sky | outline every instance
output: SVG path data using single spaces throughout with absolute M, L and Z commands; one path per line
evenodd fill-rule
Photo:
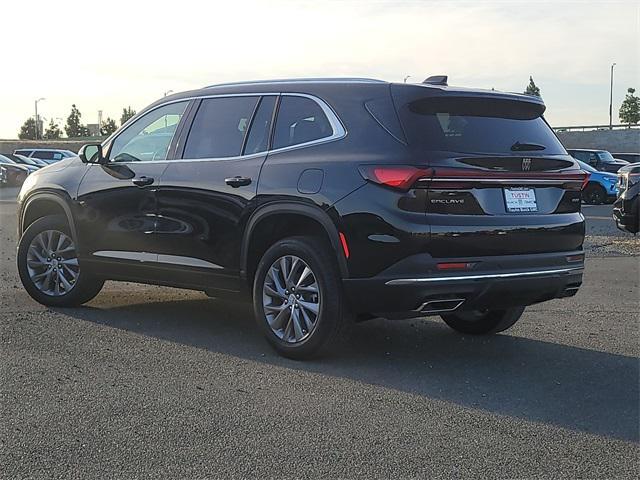
M 34 101 L 43 96 L 38 112 L 47 120 L 65 121 L 73 103 L 81 110 L 83 123 L 97 123 L 98 111 L 119 121 L 123 106 L 131 106 L 138 111 L 170 90 L 176 92 L 223 82 L 288 77 L 366 77 L 399 82 L 409 74 L 409 82 L 420 82 L 429 75 L 448 74 L 450 85 L 523 92 L 531 74 L 547 106 L 546 118 L 554 126 L 608 124 L 610 64 L 616 62 L 613 93 L 614 123 L 618 123 L 617 112 L 629 86 L 640 90 L 640 1 L 631 1 L 376 1 L 274 1 L 112 0 L 105 2 L 66 0 L 4 0 L 2 10 L 3 23 L 0 32 L 0 61 L 4 67 L 0 82 L 0 138 L 16 138 L 20 126 L 34 111 Z

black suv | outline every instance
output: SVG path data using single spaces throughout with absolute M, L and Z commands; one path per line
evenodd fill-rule
M 614 204 L 613 213 L 613 217 L 618 228 L 636 234 L 640 231 L 640 163 L 635 163 L 622 168 L 618 171 L 619 185 L 619 194 Z
M 606 172 L 615 173 L 621 168 L 629 164 L 624 160 L 616 158 L 609 152 L 605 150 L 573 149 L 567 149 L 568 153 L 575 158 L 584 162 L 591 166 L 597 170 Z
M 77 158 L 64 160 L 32 174 L 19 195 L 19 234 L 18 267 L 23 284 L 33 298 L 47 305 L 68 306 L 86 303 L 99 292 L 106 278 L 203 290 L 214 297 L 251 293 L 258 325 L 280 354 L 301 359 L 331 348 L 352 319 L 439 315 L 455 330 L 470 334 L 497 333 L 514 325 L 527 305 L 575 294 L 582 282 L 584 225 L 580 192 L 588 177 L 570 157 L 543 118 L 544 105 L 538 97 L 448 87 L 442 77 L 415 85 L 360 79 L 287 80 L 220 85 L 172 95 L 149 106 L 101 144 L 85 145 Z

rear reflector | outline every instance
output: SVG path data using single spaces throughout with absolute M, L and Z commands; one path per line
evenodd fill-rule
M 574 255 L 568 256 L 566 257 L 567 261 L 568 262 L 572 263 L 576 262 L 580 262 L 584 261 L 584 254 L 576 254 L 578 255 Z
M 345 235 L 341 232 L 339 232 L 339 236 L 343 250 L 344 254 L 347 259 L 349 258 L 350 254 L 348 246 Z
M 364 165 L 359 168 L 361 174 L 365 179 L 381 185 L 404 190 L 409 189 L 419 178 L 431 175 L 430 169 L 399 165 Z

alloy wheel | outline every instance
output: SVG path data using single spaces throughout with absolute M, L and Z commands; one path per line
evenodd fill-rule
M 76 285 L 79 274 L 79 265 L 75 245 L 71 238 L 63 232 L 56 230 L 45 230 L 34 237 L 29 246 L 27 253 L 27 271 L 32 282 L 39 291 L 49 296 L 61 296 L 70 292 Z
M 263 283 L 263 304 L 265 316 L 270 328 L 277 337 L 288 343 L 298 343 L 303 341 L 311 335 L 317 325 L 321 306 L 321 298 L 318 284 L 315 274 L 304 260 L 294 255 L 287 255 L 279 258 L 270 266 Z

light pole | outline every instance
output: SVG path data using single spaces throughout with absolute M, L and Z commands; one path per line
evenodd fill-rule
M 614 66 L 616 66 L 616 63 L 612 63 L 610 73 L 610 103 L 609 108 L 610 126 L 610 130 L 612 130 L 612 100 L 613 84 Z
M 38 140 L 39 134 L 39 126 L 38 107 L 38 102 L 45 100 L 45 98 L 43 97 L 36 100 L 35 101 L 35 139 Z
M 406 83 L 408 78 L 412 77 L 410 76 L 412 75 L 408 75 L 404 77 L 404 83 Z

